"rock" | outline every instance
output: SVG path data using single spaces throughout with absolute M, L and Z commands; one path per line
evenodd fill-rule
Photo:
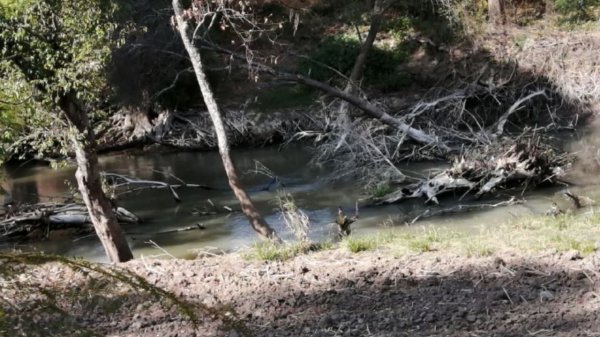
M 539 297 L 541 302 L 554 300 L 555 297 L 552 292 L 545 290 L 541 291 L 540 291 Z
M 474 323 L 477 319 L 476 315 L 472 314 L 468 314 L 466 317 L 466 320 L 470 323 Z
M 142 323 L 141 321 L 137 321 L 132 324 L 131 323 L 130 329 L 133 330 L 139 330 L 141 329 L 143 324 Z

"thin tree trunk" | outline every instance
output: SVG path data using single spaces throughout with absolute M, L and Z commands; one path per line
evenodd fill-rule
M 243 212 L 249 220 L 252 227 L 261 237 L 271 240 L 279 240 L 275 232 L 266 222 L 262 217 L 253 204 L 250 198 L 244 189 L 237 175 L 235 167 L 230 155 L 230 151 L 225 129 L 220 110 L 213 93 L 206 78 L 200 53 L 193 44 L 188 33 L 188 23 L 183 17 L 183 9 L 179 0 L 172 1 L 178 31 L 191 60 L 202 95 L 217 135 L 217 143 L 230 186 L 240 203 Z
M 88 210 L 91 221 L 110 261 L 114 263 L 130 261 L 134 257 L 129 247 L 124 234 L 114 214 L 111 203 L 103 191 L 97 158 L 95 137 L 86 113 L 79 107 L 71 95 L 67 94 L 60 98 L 59 105 L 69 121 L 75 128 L 77 132 L 71 132 L 70 138 L 74 146 L 78 168 L 75 175 L 80 192 Z
M 375 0 L 373 7 L 373 14 L 371 19 L 371 23 L 367 37 L 363 43 L 359 54 L 356 59 L 347 84 L 344 90 L 347 93 L 354 96 L 356 93 L 363 75 L 366 63 L 367 57 L 373 45 L 383 20 L 382 11 L 383 10 L 381 0 Z M 346 100 L 342 100 L 339 111 L 341 116 L 345 116 L 346 119 L 349 119 L 348 112 L 349 104 Z

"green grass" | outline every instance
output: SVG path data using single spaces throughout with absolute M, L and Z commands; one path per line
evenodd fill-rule
M 465 245 L 464 254 L 468 257 L 486 257 L 491 255 L 494 253 L 494 249 L 490 246 L 480 241 L 467 241 Z
M 246 256 L 255 259 L 273 261 L 284 261 L 309 252 L 336 249 L 340 249 L 353 253 L 357 253 L 376 250 L 385 251 L 394 256 L 403 256 L 416 253 L 420 254 L 435 251 L 470 257 L 487 257 L 502 251 L 540 252 L 550 249 L 558 252 L 577 251 L 583 256 L 595 253 L 600 245 L 600 213 L 574 215 L 568 214 L 555 217 L 542 215 L 517 218 L 500 225 L 486 228 L 478 232 L 460 232 L 447 228 L 431 227 L 410 228 L 404 227 L 388 228 L 369 235 L 352 235 L 337 243 L 328 242 L 315 245 L 304 244 L 276 245 L 268 243 L 257 243 Z
M 567 235 L 562 235 L 558 234 L 549 239 L 549 244 L 557 250 L 562 252 L 567 251 L 576 251 L 583 255 L 588 255 L 594 253 L 597 249 L 596 243 L 594 241 L 582 238 L 578 238 Z
M 376 237 L 372 236 L 364 237 L 354 237 L 352 236 L 345 239 L 343 243 L 348 250 L 353 253 L 359 253 L 359 252 L 372 250 L 379 246 L 378 242 Z
M 376 198 L 380 198 L 394 191 L 393 187 L 388 184 L 382 184 L 375 186 L 370 192 L 371 195 Z
M 311 252 L 321 251 L 333 249 L 336 246 L 330 241 L 326 241 L 321 243 L 314 243 L 296 242 L 288 244 L 280 244 L 269 242 L 258 242 L 252 245 L 252 246 L 243 256 L 247 259 L 251 260 L 272 261 L 285 261 L 293 258 L 299 255 Z

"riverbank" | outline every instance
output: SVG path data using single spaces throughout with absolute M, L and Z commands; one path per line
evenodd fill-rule
M 80 336 L 92 334 L 115 336 L 463 336 L 477 335 L 594 336 L 598 325 L 600 256 L 596 250 L 600 241 L 599 216 L 589 211 L 584 214 L 519 220 L 488 232 L 468 236 L 423 230 L 411 237 L 390 237 L 362 250 L 351 249 L 356 238 L 334 245 L 324 246 L 325 250 L 296 255 L 285 261 L 264 261 L 257 258 L 256 249 L 219 256 L 207 255 L 194 260 L 151 260 L 143 258 L 114 267 L 36 255 L 2 257 L 2 312 L 0 328 L 7 336 L 22 332 L 29 336 L 58 335 Z M 464 250 L 472 244 L 481 248 Z

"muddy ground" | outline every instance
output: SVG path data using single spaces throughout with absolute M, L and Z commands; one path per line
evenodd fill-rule
M 166 307 L 148 292 L 132 290 L 113 281 L 100 281 L 87 271 L 54 263 L 31 267 L 16 277 L 22 289 L 24 284 L 58 292 L 61 296 L 41 295 L 34 290 L 19 294 L 3 283 L 2 298 L 16 304 L 20 311 L 3 304 L 4 316 L 0 316 L 6 334 L 19 332 L 26 336 L 59 336 L 82 335 L 81 331 L 106 336 L 279 336 L 600 336 L 599 254 L 582 257 L 576 253 L 545 252 L 533 255 L 514 252 L 505 252 L 482 258 L 469 258 L 433 252 L 397 258 L 384 251 L 353 254 L 340 249 L 301 256 L 287 262 L 269 262 L 247 261 L 238 254 L 192 260 L 139 260 L 118 266 L 139 275 L 152 284 L 167 290 L 188 303 L 203 304 L 220 309 L 216 319 L 196 306 L 192 312 L 203 320 L 195 327 L 178 306 Z M 40 308 L 44 296 L 50 297 L 67 316 L 43 313 Z M 239 322 L 223 324 L 223 318 Z M 238 330 L 228 330 L 227 326 L 236 326 Z

